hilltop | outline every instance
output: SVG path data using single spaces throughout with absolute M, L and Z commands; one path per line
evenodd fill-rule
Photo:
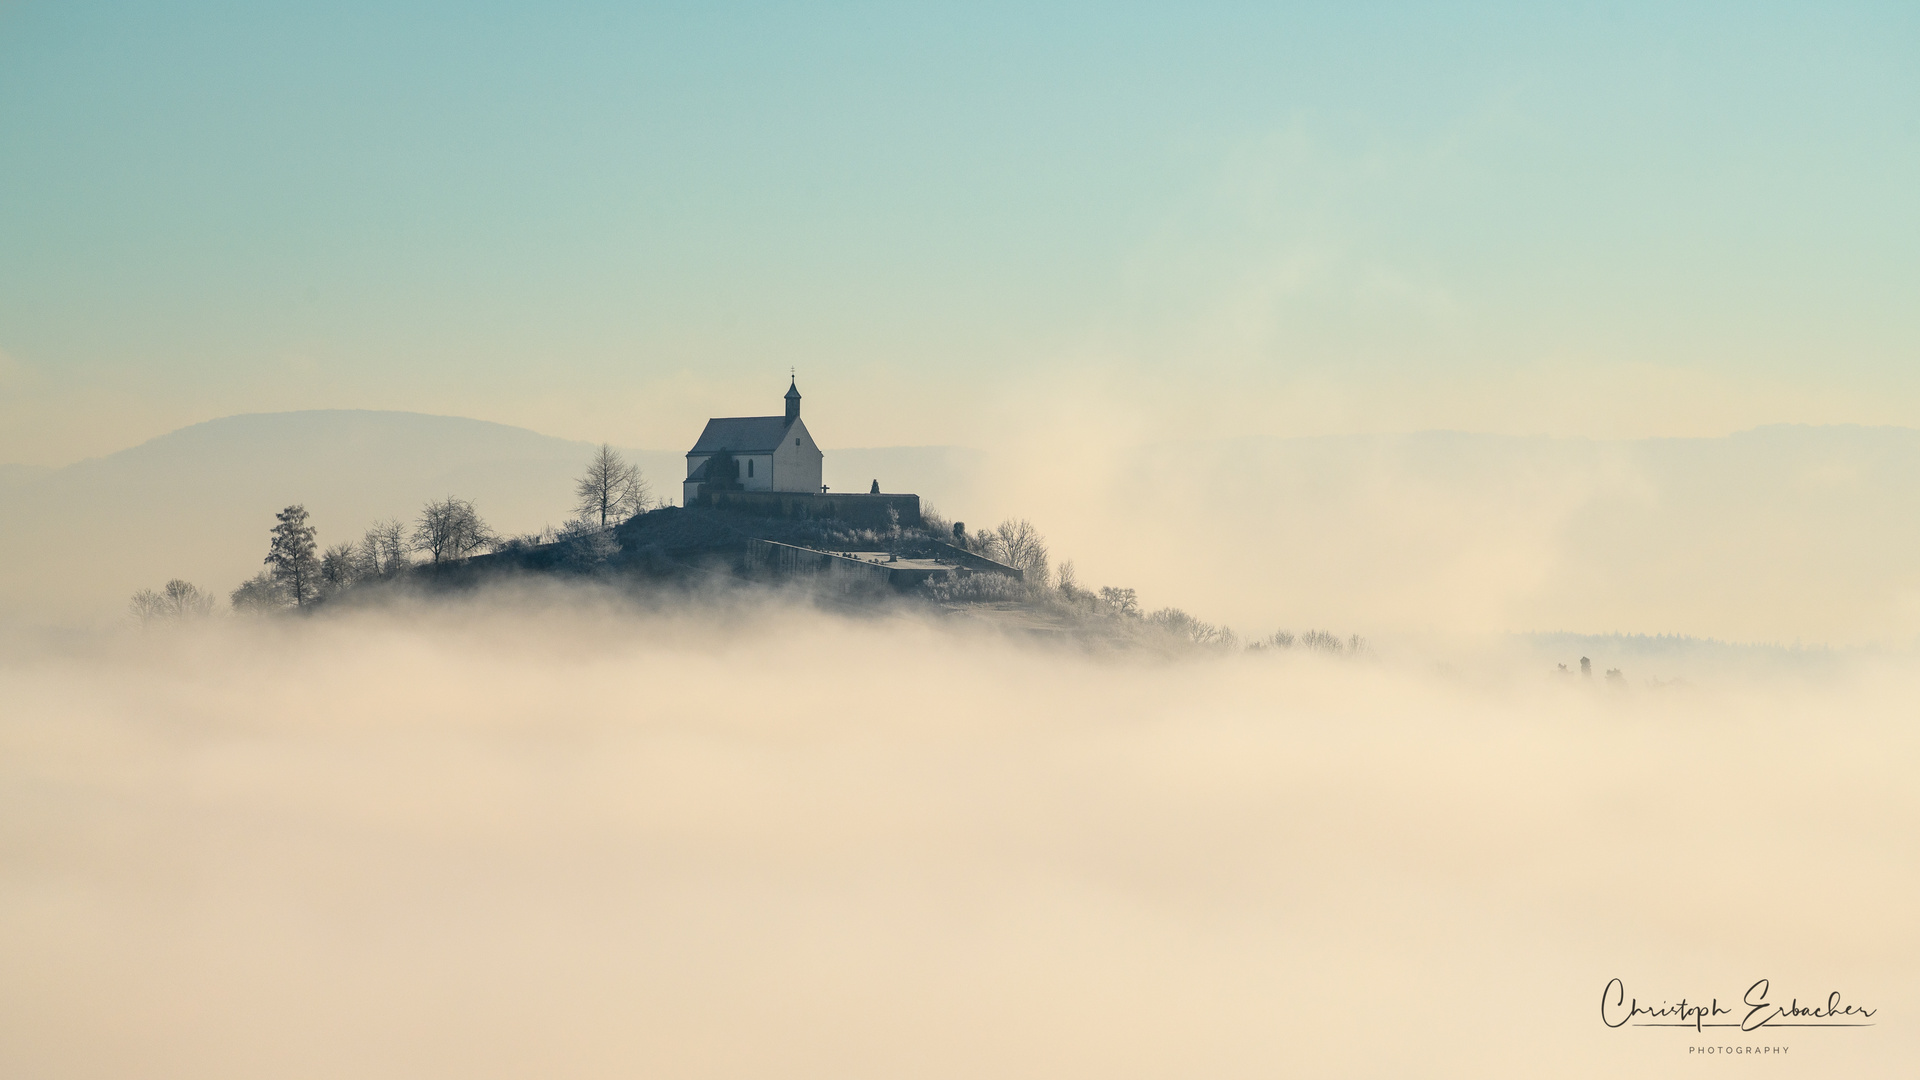
M 258 571 L 273 511 L 296 502 L 308 506 L 326 544 L 357 538 L 368 523 L 385 518 L 412 519 L 426 501 L 456 493 L 477 503 L 498 531 L 528 533 L 563 522 L 570 486 L 594 445 L 497 423 L 458 417 L 372 410 L 314 410 L 238 415 L 195 424 L 111 454 L 59 468 L 0 467 L 0 612 L 15 620 L 93 621 L 120 617 L 130 593 L 178 576 L 224 592 Z M 897 476 L 908 482 L 951 486 L 971 452 L 946 446 L 836 450 L 835 484 L 864 486 L 871 475 Z M 685 465 L 679 452 L 625 448 L 658 490 L 672 492 Z

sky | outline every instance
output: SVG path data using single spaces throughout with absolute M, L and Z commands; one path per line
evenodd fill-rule
M 622 445 L 677 448 L 705 416 L 772 411 L 792 366 L 830 445 L 988 444 L 1038 433 L 1064 411 L 1152 439 L 1454 430 L 1603 437 L 1716 435 L 1775 422 L 1920 425 L 1920 65 L 1920 14 L 1909 5 L 1048 5 L 259 5 L 0 3 L 0 461 L 59 466 L 223 414 L 307 408 L 385 408 L 470 416 Z

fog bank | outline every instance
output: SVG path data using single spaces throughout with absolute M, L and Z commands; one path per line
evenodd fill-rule
M 968 519 L 1008 505 L 1042 525 L 1060 557 L 1074 557 L 1084 580 L 1134 586 L 1148 605 L 1174 604 L 1245 632 L 1268 632 L 1275 625 L 1331 624 L 1373 634 L 1414 631 L 1680 634 L 1744 642 L 1911 645 L 1920 635 L 1920 567 L 1908 554 L 1920 545 L 1920 431 L 1893 428 L 1774 426 L 1721 438 L 1606 441 L 1440 433 L 1139 444 L 1128 424 L 1074 426 L 1069 446 L 1052 447 L 1062 427 L 1036 425 L 991 462 L 974 492 L 941 508 Z
M 1447 663 L 1389 647 L 1355 660 L 1287 653 L 1171 661 L 1092 655 L 884 614 L 849 620 L 796 605 L 637 612 L 553 592 L 260 624 L 217 620 L 191 633 L 11 642 L 0 663 L 0 1074 L 37 1077 L 942 1076 L 1621 1076 L 1681 1071 L 1691 1033 L 1602 1027 L 1597 998 L 1615 976 L 1644 996 L 1737 995 L 1758 977 L 1806 1001 L 1838 989 L 1888 1020 L 1871 1030 L 1798 1032 L 1770 1075 L 1884 1075 L 1914 1056 L 1916 934 L 1914 668 L 1897 657 L 1760 680 L 1690 671 L 1687 686 L 1621 688 L 1547 676 L 1535 657 L 1459 651 Z

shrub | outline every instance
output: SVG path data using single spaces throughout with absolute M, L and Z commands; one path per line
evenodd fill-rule
M 1022 600 L 1028 596 L 1028 588 L 1023 582 L 996 572 L 978 572 L 962 575 L 951 575 L 943 579 L 930 579 L 923 586 L 930 597 L 938 602 L 959 603 L 972 603 Z
M 1299 643 L 1304 648 L 1338 654 L 1343 651 L 1344 645 L 1340 638 L 1326 631 L 1310 629 L 1300 635 Z
M 1147 623 L 1158 628 L 1171 636 L 1197 644 L 1216 644 L 1222 641 L 1222 631 L 1213 625 L 1198 619 L 1178 608 L 1169 607 L 1154 611 L 1145 617 Z
M 922 530 L 932 537 L 939 539 L 947 539 L 953 536 L 953 524 L 935 509 L 923 502 L 921 514 L 922 522 Z
M 260 614 L 280 609 L 291 602 L 271 573 L 263 570 L 253 578 L 244 583 L 230 594 L 230 604 L 235 612 L 246 614 Z

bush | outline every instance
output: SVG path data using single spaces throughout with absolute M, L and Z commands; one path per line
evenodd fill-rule
M 290 604 L 291 600 L 270 572 L 264 570 L 234 590 L 230 596 L 230 604 L 235 612 L 246 614 L 260 614 L 281 609 Z
M 954 536 L 952 523 L 931 506 L 923 502 L 921 514 L 923 531 L 931 537 L 949 540 Z
M 1168 607 L 1153 612 L 1145 617 L 1148 624 L 1154 626 L 1173 637 L 1197 644 L 1219 644 L 1223 642 L 1223 633 L 1221 629 L 1194 617 L 1178 608 Z
M 615 536 L 614 530 L 600 528 L 588 520 L 576 518 L 568 521 L 558 533 L 558 539 L 564 546 L 566 562 L 577 569 L 590 570 L 604 565 L 621 551 L 621 546 Z
M 943 579 L 930 579 L 923 586 L 930 598 L 938 602 L 953 603 L 974 603 L 1025 600 L 1029 594 L 1025 583 L 997 572 L 976 572 L 968 574 L 951 575 Z

